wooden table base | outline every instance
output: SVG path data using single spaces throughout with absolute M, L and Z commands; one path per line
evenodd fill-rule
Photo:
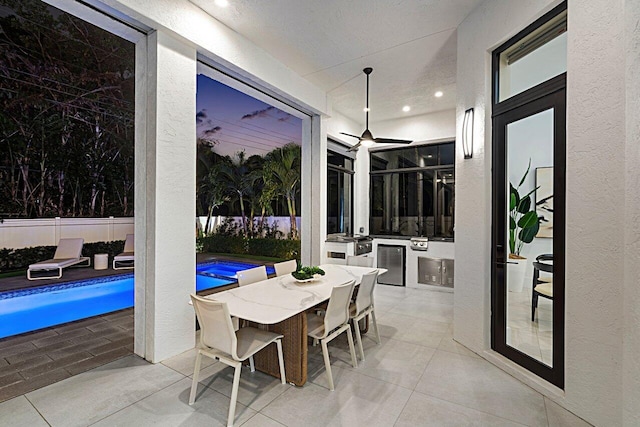
M 282 341 L 286 376 L 286 381 L 297 386 L 303 386 L 307 380 L 307 323 L 306 312 L 302 312 L 295 316 L 273 325 L 261 325 L 260 327 L 284 336 Z M 257 353 L 254 357 L 255 365 L 256 369 L 278 378 L 280 377 L 277 349 L 276 345 L 271 345 Z

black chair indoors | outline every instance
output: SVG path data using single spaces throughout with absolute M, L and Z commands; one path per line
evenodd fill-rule
M 531 309 L 533 322 L 535 319 L 535 312 L 538 305 L 538 297 L 541 296 L 548 299 L 553 300 L 553 281 L 543 277 L 542 279 L 540 276 L 540 271 L 553 274 L 553 264 L 548 264 L 543 261 L 553 261 L 553 254 L 544 254 L 538 256 L 533 264 L 534 270 L 532 288 L 532 305 Z

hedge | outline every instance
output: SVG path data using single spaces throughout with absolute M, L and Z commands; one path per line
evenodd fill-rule
M 56 250 L 56 246 L 39 246 L 19 249 L 0 249 L 0 272 L 4 272 L 18 270 L 26 270 L 29 265 L 52 258 Z M 119 241 L 86 243 L 83 246 L 82 256 L 92 257 L 98 253 L 108 253 L 110 258 L 122 252 L 124 248 L 124 240 Z
M 199 238 L 198 241 L 202 244 L 203 252 L 218 253 L 244 254 L 271 257 L 282 259 L 300 259 L 300 240 L 277 239 L 267 238 L 257 238 L 249 239 L 239 236 L 215 235 Z

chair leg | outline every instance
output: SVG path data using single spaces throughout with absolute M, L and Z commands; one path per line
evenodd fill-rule
M 370 314 L 371 322 L 373 326 L 375 334 L 377 344 L 380 344 L 381 342 L 378 327 L 374 310 L 372 310 Z
M 357 369 L 357 359 L 355 351 L 353 339 L 351 331 L 351 328 L 347 328 L 346 331 L 349 344 L 352 361 L 352 366 Z M 364 359 L 364 355 L 363 353 L 363 357 Z
M 253 355 L 249 357 L 250 367 L 250 372 L 255 372 L 255 366 L 254 359 Z
M 531 320 L 532 322 L 535 321 L 535 313 L 537 306 L 538 299 L 538 295 L 534 294 L 532 298 L 532 316 Z
M 280 370 L 281 378 L 281 383 L 284 384 L 286 383 L 286 376 L 284 362 L 283 354 L 282 343 L 280 339 L 279 338 L 276 342 L 278 353 L 278 357 Z
M 363 347 L 362 343 L 362 339 L 361 335 L 359 321 L 355 320 L 354 318 L 352 323 L 355 333 L 357 342 L 362 361 L 366 360 L 365 359 Z
M 195 401 L 200 370 L 201 364 L 202 355 L 198 349 L 198 352 L 196 358 L 194 371 L 191 390 L 190 395 L 189 401 L 189 405 L 193 405 Z
M 241 369 L 242 364 L 239 362 L 235 365 L 235 369 L 233 383 L 229 410 L 227 426 L 232 427 L 234 422 L 237 399 Z
M 329 385 L 329 389 L 334 392 L 334 385 L 331 368 L 330 360 L 326 341 L 322 340 L 320 340 L 325 364 L 325 368 Z

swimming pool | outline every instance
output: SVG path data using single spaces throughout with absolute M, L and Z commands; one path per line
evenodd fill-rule
M 0 338 L 15 335 L 132 307 L 134 303 L 134 278 L 132 273 L 54 285 L 48 285 L 25 289 L 0 293 Z M 215 261 L 197 265 L 196 270 L 196 292 L 235 283 L 238 271 L 254 267 L 256 264 L 221 261 Z M 273 267 L 266 267 L 269 274 L 275 273 Z

